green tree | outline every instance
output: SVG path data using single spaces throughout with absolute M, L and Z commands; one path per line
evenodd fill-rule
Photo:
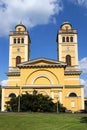
M 86 101 L 84 101 L 86 111 L 87 109 L 87 99 Z
M 20 96 L 20 111 L 27 112 L 27 111 L 38 112 L 56 112 L 56 105 L 57 104 L 53 103 L 52 99 L 48 96 L 44 96 L 41 94 L 37 94 L 36 90 L 35 92 L 34 90 L 33 94 L 29 94 L 27 93 Z M 19 97 L 13 97 L 15 98 L 11 98 L 11 100 L 7 102 L 7 110 L 11 109 L 9 110 L 13 111 L 18 111 L 18 103 Z

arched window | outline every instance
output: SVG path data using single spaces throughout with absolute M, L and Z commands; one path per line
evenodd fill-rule
M 21 43 L 24 43 L 24 38 L 22 38 L 21 41 Z
M 18 38 L 18 43 L 20 43 L 20 38 Z
M 18 28 L 18 31 L 21 31 L 21 28 Z
M 66 37 L 66 42 L 69 42 L 69 37 Z
M 15 93 L 11 93 L 10 92 L 9 97 L 12 98 L 16 97 L 16 94 Z
M 66 62 L 68 66 L 71 66 L 71 57 L 72 56 L 68 55 L 66 57 Z
M 77 94 L 73 92 L 69 94 L 69 97 L 77 97 Z
M 73 42 L 73 37 L 70 37 L 70 42 Z
M 65 37 L 62 37 L 62 42 L 65 42 Z
M 16 42 L 16 38 L 14 38 L 13 41 L 14 45 Z
M 17 64 L 21 63 L 21 58 L 22 57 L 18 56 L 16 58 L 16 67 L 17 65 Z

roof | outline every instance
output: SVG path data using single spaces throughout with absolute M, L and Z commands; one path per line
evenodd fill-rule
M 65 67 L 67 64 L 64 62 L 60 62 L 56 60 L 49 59 L 45 58 L 40 58 L 36 59 L 25 62 L 18 64 L 19 69 L 20 68 L 24 67 L 22 68 L 27 67 L 33 68 L 31 67 L 35 68 L 34 67 L 36 68 L 37 67 L 44 67 L 42 68 L 49 67 Z
M 79 70 L 78 66 L 67 66 L 65 69 L 65 70 L 64 74 L 67 75 L 79 75 L 83 72 Z
M 25 28 L 26 31 L 26 28 L 24 24 L 23 25 L 21 21 L 20 24 L 16 25 L 15 28 L 15 29 L 19 26 L 21 26 Z
M 62 28 L 63 25 L 67 24 L 71 26 L 72 29 L 72 27 L 71 22 L 70 24 L 67 20 L 66 22 L 63 22 L 60 28 Z

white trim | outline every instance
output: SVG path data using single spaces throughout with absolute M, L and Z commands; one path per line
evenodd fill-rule
M 46 75 L 42 74 L 38 75 L 33 79 L 33 80 L 31 84 L 34 84 L 35 80 L 41 77 L 43 77 L 47 78 L 50 82 L 50 84 L 54 84 L 53 83 L 52 79 L 48 79 L 50 78 Z
M 59 100 L 62 105 L 62 91 L 59 91 Z
M 14 92 L 10 92 L 8 95 L 8 96 L 5 97 L 9 97 L 9 95 L 13 93 L 14 95 L 15 93 L 16 97 L 19 95 Z
M 15 79 L 17 78 L 13 79 L 15 78 L 7 80 L 10 81 L 20 81 L 20 79 Z
M 5 109 L 4 104 L 5 106 L 4 99 L 4 88 L 2 88 L 2 93 L 1 106 L 1 111 L 4 111 Z
M 76 61 L 75 65 L 78 65 L 78 47 L 76 43 L 75 48 L 75 57 Z
M 28 84 L 27 85 L 25 84 L 21 87 L 26 87 L 24 88 L 29 87 L 33 87 L 31 86 L 39 88 L 37 87 L 49 87 L 47 86 L 55 88 L 56 87 L 64 87 L 58 84 L 48 85 L 42 85 L 44 84 L 40 85 L 42 84 L 38 85 L 36 85 L 32 84 L 34 85 L 30 84 L 32 85 Z
M 68 98 L 70 94 L 70 93 L 74 93 L 78 96 L 80 96 L 76 93 L 78 92 L 72 91 L 68 93 L 67 96 Z
M 27 50 L 28 46 L 27 44 L 25 47 L 24 45 L 25 49 L 25 53 L 24 51 L 25 55 L 25 60 L 23 61 L 28 61 L 28 48 Z
M 74 108 L 75 108 L 75 101 L 71 101 L 71 107 Z
M 63 80 L 79 80 L 79 78 L 66 78 Z
M 63 61 L 62 58 L 62 45 L 59 44 L 59 51 L 58 49 L 59 53 L 59 61 Z
M 12 46 L 9 46 L 9 66 L 12 66 Z
M 25 36 L 25 41 L 24 39 L 25 43 L 24 44 L 25 50 L 24 55 L 25 53 L 25 57 L 24 60 L 25 58 L 24 62 L 30 60 L 28 59 L 29 55 L 29 52 L 27 51 L 30 51 L 29 48 L 30 50 L 28 40 L 28 36 L 29 35 Z
M 54 99 L 54 91 L 52 91 L 51 93 L 52 97 L 51 95 L 52 99 Z

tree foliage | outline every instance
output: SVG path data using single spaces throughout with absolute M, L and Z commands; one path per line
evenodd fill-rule
M 41 94 L 36 94 L 38 93 L 34 91 L 33 94 L 27 94 L 29 93 L 23 94 L 19 97 L 20 96 L 12 98 L 11 99 L 11 100 L 6 103 L 7 105 L 7 110 L 16 111 L 18 111 L 18 101 L 20 97 L 20 111 L 25 112 L 29 111 L 34 112 L 55 112 L 56 110 L 56 105 L 57 104 L 53 103 L 52 99 L 48 96 L 44 96 Z M 62 107 L 61 104 L 60 107 Z
M 87 99 L 84 104 L 85 104 L 85 108 L 87 111 Z

